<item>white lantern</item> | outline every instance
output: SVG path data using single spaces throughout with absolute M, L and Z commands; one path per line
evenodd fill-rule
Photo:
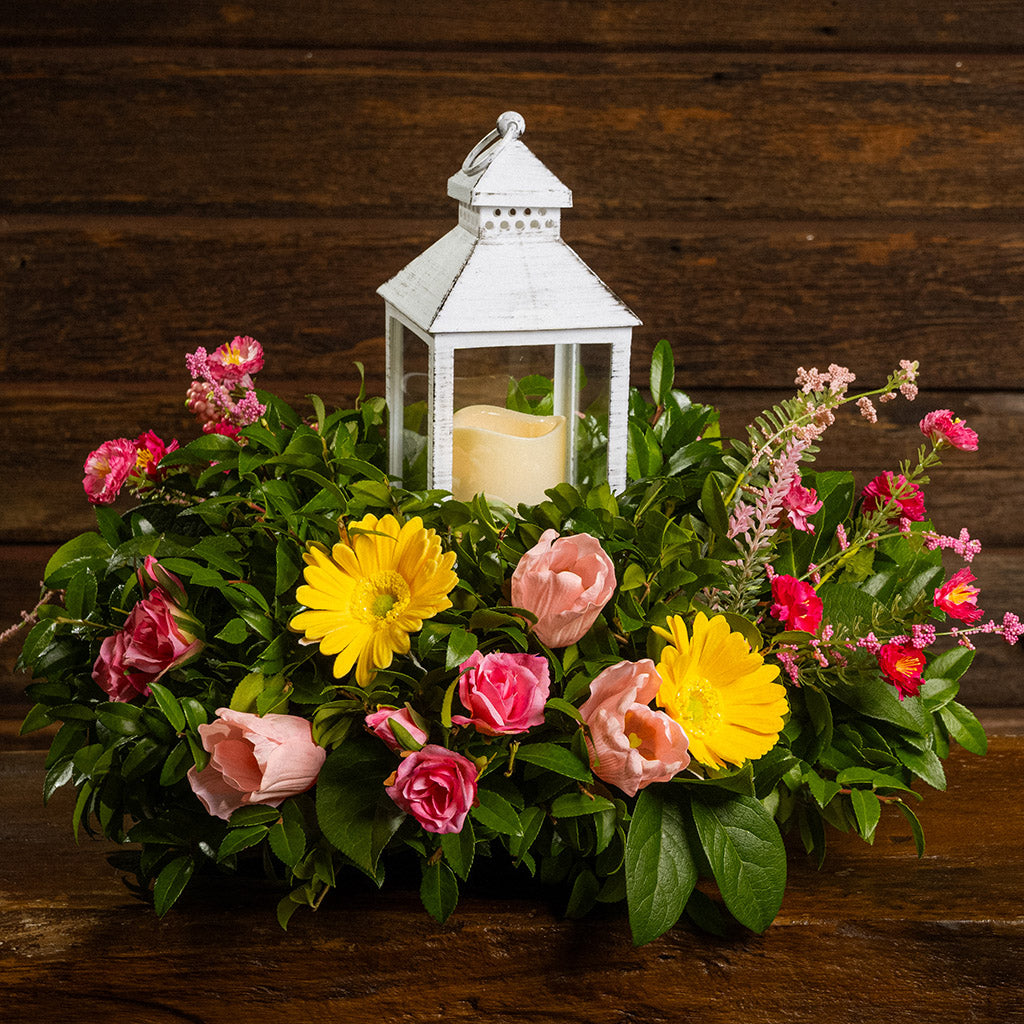
M 426 487 L 449 489 L 462 501 L 478 493 L 512 504 L 543 501 L 544 490 L 562 481 L 576 482 L 582 360 L 594 352 L 604 356 L 602 375 L 607 405 L 607 480 L 615 492 L 625 488 L 631 332 L 640 320 L 613 294 L 560 237 L 560 210 L 572 206 L 571 192 L 519 141 L 526 124 L 519 114 L 508 111 L 468 155 L 461 170 L 448 180 L 448 194 L 459 201 L 458 225 L 377 290 L 386 304 L 386 357 L 390 474 L 401 479 L 407 457 L 415 379 L 425 384 Z M 523 368 L 519 376 L 534 380 L 527 358 L 539 355 L 549 362 L 540 372 L 553 382 L 545 416 L 506 407 L 504 395 L 485 403 L 474 389 L 455 397 L 467 380 L 478 382 L 507 364 Z M 518 386 L 514 371 L 499 382 L 503 392 Z M 426 355 L 425 371 L 417 375 L 412 364 Z

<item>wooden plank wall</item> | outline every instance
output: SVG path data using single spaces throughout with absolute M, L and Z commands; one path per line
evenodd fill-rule
M 516 108 L 527 118 L 526 144 L 575 191 L 562 234 L 644 320 L 633 353 L 636 384 L 659 337 L 673 342 L 684 388 L 720 406 L 731 431 L 790 390 L 796 366 L 844 362 L 874 385 L 901 356 L 922 361 L 924 393 L 915 405 L 892 404 L 877 427 L 847 422 L 826 443 L 822 463 L 854 467 L 865 481 L 917 445 L 916 421 L 930 408 L 951 407 L 982 434 L 981 451 L 952 456 L 927 495 L 932 516 L 946 533 L 966 527 L 986 544 L 975 564 L 987 611 L 1022 610 L 1024 342 L 1024 7 L 1016 0 L 736 0 L 728 4 L 681 0 L 419 0 L 216 0 L 9 0 L 0 7 L 0 471 L 0 624 L 31 604 L 48 553 L 92 520 L 80 489 L 81 461 L 101 441 L 151 428 L 187 439 L 195 430 L 183 411 L 184 352 L 249 332 L 269 350 L 263 384 L 297 400 L 314 389 L 332 401 L 352 399 L 358 358 L 381 388 L 382 307 L 373 290 L 455 223 L 445 181 L 502 110 Z M 976 708 L 1024 704 L 1022 650 L 987 644 L 963 692 Z M 14 744 L 15 721 L 25 710 L 9 647 L 0 654 L 0 741 Z

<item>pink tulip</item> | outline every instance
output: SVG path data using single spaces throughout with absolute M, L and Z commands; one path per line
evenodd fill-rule
M 538 616 L 533 630 L 543 643 L 552 648 L 563 648 L 575 643 L 587 633 L 614 592 L 616 584 L 614 566 L 596 538 L 586 534 L 559 537 L 555 530 L 549 529 L 542 534 L 537 544 L 522 556 L 513 574 L 511 586 L 512 603 Z
M 476 650 L 460 667 L 459 696 L 462 703 L 470 712 L 470 717 L 452 716 L 453 723 L 473 726 L 479 732 L 489 735 L 522 733 L 544 721 L 544 706 L 550 691 L 549 665 L 546 658 L 530 654 L 496 652 L 485 655 Z
M 588 744 L 593 774 L 631 796 L 652 783 L 668 781 L 689 765 L 688 738 L 679 723 L 664 713 L 649 707 L 662 682 L 652 660 L 645 659 L 635 663 L 624 661 L 601 672 L 592 683 L 590 696 L 580 709 L 581 716 L 589 731 Z
M 442 834 L 460 832 L 471 807 L 477 803 L 477 769 L 475 764 L 465 756 L 437 745 L 426 745 L 420 750 L 406 754 L 385 791 L 397 806 L 410 815 L 427 831 Z
M 288 797 L 305 792 L 315 784 L 327 753 L 313 741 L 310 721 L 297 716 L 274 714 L 262 716 L 220 708 L 216 711 L 220 720 L 198 726 L 202 745 L 211 755 L 208 765 L 201 771 L 191 767 L 187 776 L 192 789 L 210 814 L 228 820 L 236 809 L 251 804 L 278 806 Z
M 380 739 L 393 751 L 398 752 L 404 748 L 392 727 L 393 722 L 406 731 L 411 739 L 418 745 L 426 744 L 428 734 L 408 707 L 398 708 L 391 706 L 382 706 L 365 717 L 365 724 L 368 730 Z

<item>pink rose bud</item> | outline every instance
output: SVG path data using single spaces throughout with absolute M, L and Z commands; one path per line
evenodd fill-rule
M 428 733 L 419 719 L 407 706 L 400 709 L 392 706 L 380 706 L 377 711 L 367 715 L 365 721 L 366 728 L 380 739 L 393 751 L 398 752 L 403 749 L 408 749 L 408 744 L 399 739 L 399 735 L 392 726 L 397 725 L 405 731 L 414 743 L 422 746 L 428 740 Z
M 437 745 L 426 745 L 421 750 L 406 754 L 385 791 L 397 806 L 414 818 L 426 831 L 443 834 L 460 832 L 471 808 L 477 801 L 477 769 L 475 764 L 465 756 Z
M 162 589 L 170 600 L 182 608 L 187 607 L 188 601 L 187 594 L 179 577 L 162 567 L 154 556 L 147 555 L 143 565 L 138 571 L 137 576 L 141 587 L 144 593 L 155 587 Z
M 662 682 L 652 660 L 645 659 L 635 663 L 624 661 L 601 672 L 591 684 L 590 696 L 580 709 L 580 714 L 589 731 L 588 742 L 592 769 L 595 775 L 631 796 L 652 783 L 668 781 L 689 765 L 688 739 L 681 726 L 664 712 L 649 707 Z
M 541 641 L 551 648 L 568 647 L 585 635 L 613 594 L 616 584 L 614 566 L 596 538 L 586 534 L 559 537 L 554 529 L 544 531 L 537 544 L 522 556 L 512 576 L 511 591 L 513 604 L 538 616 L 534 631 Z
M 83 484 L 88 501 L 95 505 L 106 505 L 113 504 L 130 473 L 135 469 L 137 458 L 137 447 L 134 442 L 123 438 L 117 438 L 106 442 L 88 456 L 83 468 L 85 473 Z
M 820 625 L 823 617 L 823 605 L 814 588 L 790 575 L 776 575 L 772 580 L 771 586 L 773 603 L 770 610 L 771 615 L 790 629 L 815 633 Z
M 150 693 L 149 683 L 157 681 L 168 671 L 185 663 L 198 654 L 204 646 L 188 628 L 197 623 L 167 596 L 163 590 L 155 590 L 135 605 L 118 634 L 103 641 L 92 674 L 94 680 L 114 701 L 126 701 Z
M 522 733 L 544 721 L 544 706 L 550 691 L 549 665 L 545 657 L 519 653 L 491 653 L 484 656 L 477 650 L 460 667 L 459 696 L 462 703 L 470 712 L 470 717 L 452 715 L 452 722 L 461 725 L 472 725 L 479 732 L 490 735 Z
M 296 716 L 273 714 L 262 716 L 220 708 L 217 712 L 219 720 L 198 726 L 203 747 L 211 754 L 208 765 L 201 771 L 191 767 L 187 776 L 192 789 L 210 814 L 226 820 L 240 807 L 251 804 L 278 806 L 287 798 L 307 791 L 315 784 L 327 753 L 313 741 L 310 721 Z

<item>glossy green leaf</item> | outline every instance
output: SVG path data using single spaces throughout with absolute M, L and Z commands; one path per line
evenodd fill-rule
M 455 875 L 442 858 L 424 866 L 420 891 L 421 899 L 426 910 L 439 923 L 443 924 L 454 911 L 458 901 L 458 885 Z
M 520 746 L 516 755 L 517 761 L 535 765 L 544 769 L 575 780 L 588 783 L 592 781 L 592 775 L 588 766 L 582 762 L 566 747 L 553 743 L 525 743 Z
M 159 917 L 164 916 L 177 900 L 192 876 L 195 867 L 193 859 L 189 856 L 181 856 L 173 859 L 162 869 L 156 879 L 154 886 L 154 904 L 156 912 Z

